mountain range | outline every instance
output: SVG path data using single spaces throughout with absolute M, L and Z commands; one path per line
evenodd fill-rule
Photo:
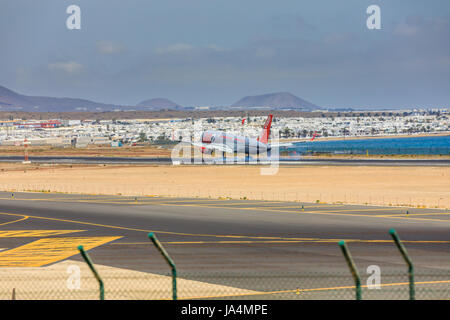
M 165 98 L 157 98 L 145 100 L 134 106 L 127 106 L 101 103 L 83 99 L 75 98 L 36 96 L 23 95 L 13 91 L 5 87 L 0 86 L 0 111 L 20 111 L 51 112 L 86 111 L 91 112 L 114 111 L 148 110 L 152 111 L 165 110 L 188 110 L 193 108 L 184 107 L 176 103 Z M 287 92 L 281 92 L 254 96 L 246 96 L 230 106 L 234 109 L 239 108 L 247 109 L 264 108 L 268 108 L 277 110 L 288 109 L 302 111 L 308 111 L 320 109 L 320 107 Z M 230 107 L 221 107 L 225 110 Z
M 260 107 L 269 107 L 272 109 L 289 109 L 301 111 L 310 111 L 314 110 L 321 109 L 320 107 L 309 102 L 290 93 L 286 92 L 277 92 L 279 93 L 274 93 L 252 96 L 248 96 L 243 98 L 236 102 L 231 106 L 236 107 L 245 107 L 249 108 Z
M 5 110 L 9 111 L 11 110 L 26 111 L 49 112 L 80 111 L 110 111 L 115 109 L 118 107 L 111 104 L 107 104 L 95 102 L 89 100 L 74 98 L 62 98 L 39 96 L 29 96 L 20 94 L 4 87 L 0 86 L 0 111 Z
M 137 104 L 138 107 L 144 107 L 149 109 L 152 110 L 169 109 L 174 110 L 180 110 L 185 109 L 180 105 L 179 105 L 174 102 L 164 98 L 153 98 L 155 99 L 151 99 L 145 100 Z

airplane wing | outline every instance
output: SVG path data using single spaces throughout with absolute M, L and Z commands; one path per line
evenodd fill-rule
M 203 149 L 204 150 L 211 150 L 209 151 L 216 150 L 222 152 L 233 153 L 233 148 L 232 150 L 229 146 L 222 144 L 208 143 L 208 144 L 193 142 L 191 142 L 192 145 Z
M 293 147 L 294 145 L 294 143 L 271 143 L 270 146 L 273 147 L 277 148 L 282 147 Z

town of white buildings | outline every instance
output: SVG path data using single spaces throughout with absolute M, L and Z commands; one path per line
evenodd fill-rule
M 221 130 L 257 137 L 266 118 L 262 117 L 249 117 L 242 125 L 242 118 L 234 117 L 220 117 L 197 120 L 185 119 L 159 120 L 153 119 L 113 120 L 0 120 L 0 145 L 19 146 L 26 140 L 32 145 L 47 145 L 65 147 L 85 147 L 91 144 L 118 146 L 146 142 L 161 143 L 180 140 L 180 136 L 186 136 L 186 132 L 209 130 Z M 308 138 L 316 132 L 321 136 L 328 137 L 362 137 L 384 135 L 433 133 L 450 132 L 450 109 L 441 109 L 437 111 L 420 111 L 400 113 L 380 112 L 369 116 L 362 114 L 355 113 L 345 116 L 323 113 L 320 117 L 306 118 L 299 117 L 291 118 L 275 118 L 273 126 L 279 133 L 281 138 Z

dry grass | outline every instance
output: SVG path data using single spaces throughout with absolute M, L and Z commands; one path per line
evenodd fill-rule
M 156 147 L 154 146 L 138 146 L 128 147 L 128 146 L 117 148 L 106 146 L 97 146 L 93 145 L 86 148 L 74 148 L 66 147 L 68 148 L 45 146 L 36 146 L 28 147 L 27 150 L 29 156 L 60 156 L 69 157 L 74 156 L 85 157 L 87 156 L 98 157 L 170 157 L 170 150 Z M 8 146 L 0 146 L 0 156 L 24 156 L 24 147 Z

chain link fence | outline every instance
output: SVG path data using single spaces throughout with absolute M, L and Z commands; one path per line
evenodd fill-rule
M 244 273 L 206 272 L 199 273 L 181 272 L 177 278 L 177 299 L 262 300 L 355 300 L 355 286 L 350 273 L 342 271 L 334 273 L 311 272 L 271 273 L 248 272 Z M 1 269 L 0 299 L 5 300 L 15 299 L 22 300 L 100 300 L 99 284 L 85 263 L 78 261 L 66 261 L 47 268 L 22 268 L 18 270 Z M 160 274 L 126 270 L 97 265 L 96 267 L 104 282 L 104 299 L 109 300 L 171 300 L 173 287 L 170 272 Z M 409 300 L 409 285 L 407 273 L 395 271 L 381 274 L 381 281 L 377 287 L 367 276 L 362 277 L 362 300 Z M 416 273 L 415 298 L 419 300 L 437 299 L 442 300 L 450 299 L 450 271 L 434 270 L 424 270 Z M 78 267 L 80 272 L 77 277 Z
M 331 300 L 374 299 L 378 300 L 435 299 L 450 299 L 450 269 L 441 269 L 421 268 L 415 271 L 408 254 L 393 228 L 390 232 L 406 263 L 410 266 L 409 271 L 392 268 L 382 269 L 375 265 L 369 266 L 367 274 L 360 276 L 358 270 L 344 241 L 338 242 L 350 270 L 338 269 L 334 272 L 325 272 L 302 270 L 294 272 L 285 272 L 281 271 L 265 272 L 255 270 L 240 272 L 219 271 L 213 272 L 206 270 L 202 272 L 177 271 L 176 265 L 153 233 L 149 233 L 149 238 L 167 264 L 166 271 L 145 272 L 136 270 L 96 264 L 82 246 L 78 246 L 83 261 L 67 260 L 43 267 L 20 267 L 0 268 L 0 299 L 49 300 L 63 299 L 90 300 L 94 299 L 127 300 L 149 299 L 154 300 L 185 299 L 213 299 L 270 300 L 274 299 L 295 300 Z

